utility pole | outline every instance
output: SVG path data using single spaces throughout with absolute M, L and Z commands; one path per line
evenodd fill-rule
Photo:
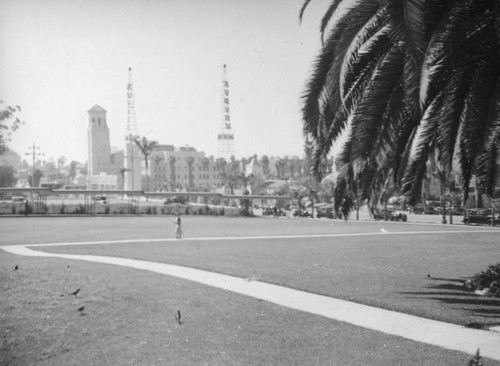
M 40 147 L 35 145 L 34 141 L 32 145 L 27 149 L 32 150 L 24 155 L 32 155 L 32 176 L 31 187 L 34 188 L 35 184 L 35 171 L 36 161 L 36 157 L 39 156 L 39 157 L 44 156 L 44 154 L 40 152 Z

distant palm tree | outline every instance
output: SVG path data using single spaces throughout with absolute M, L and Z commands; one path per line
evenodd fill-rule
M 176 181 L 176 169 L 175 167 L 176 159 L 174 156 L 170 156 L 168 160 L 169 162 L 169 168 L 170 186 L 170 190 L 173 191 Z
M 496 162 L 500 148 L 500 38 L 500 3 L 496 0 L 366 0 L 347 6 L 347 1 L 333 0 L 321 22 L 321 36 L 323 43 L 310 80 L 307 85 L 303 110 L 304 132 L 313 142 L 313 171 L 318 174 L 321 161 L 331 150 L 345 129 L 348 133 L 338 160 L 345 168 L 337 187 L 348 189 L 356 187 L 366 198 L 390 176 L 409 198 L 419 197 L 428 158 L 434 151 L 442 167 L 451 168 L 454 157 L 458 157 L 463 178 L 464 200 L 467 200 L 468 185 L 475 170 L 482 193 L 492 193 L 494 179 L 499 173 Z M 305 0 L 300 17 L 310 1 Z M 344 198 L 349 205 L 349 198 L 347 193 Z
M 138 147 L 143 155 L 145 163 L 146 173 L 146 190 L 149 191 L 149 162 L 148 158 L 152 151 L 157 147 L 158 143 L 155 141 L 149 141 L 145 138 L 147 137 L 142 137 L 142 139 L 138 138 L 133 139 L 134 142 Z
M 194 158 L 190 156 L 186 158 L 186 160 L 188 168 L 188 191 L 193 190 L 194 188 L 194 176 L 193 172 Z
M 269 166 L 270 162 L 268 157 L 267 155 L 263 155 L 260 162 L 263 168 L 263 172 L 266 177 L 269 173 Z
M 131 170 L 131 169 L 123 167 L 122 166 L 119 170 L 120 176 L 121 174 L 122 185 L 122 189 L 125 189 L 125 176 L 126 172 Z

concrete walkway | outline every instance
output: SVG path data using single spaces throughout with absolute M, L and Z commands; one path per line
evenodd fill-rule
M 180 266 L 123 258 L 101 256 L 46 253 L 30 249 L 24 245 L 0 246 L 3 251 L 19 255 L 63 258 L 110 264 L 150 271 L 187 280 L 263 300 L 286 307 L 322 316 L 335 320 L 349 323 L 358 326 L 428 344 L 473 355 L 479 347 L 482 356 L 500 361 L 500 333 L 489 331 L 479 330 L 404 314 L 319 295 L 309 293 L 271 284 Z

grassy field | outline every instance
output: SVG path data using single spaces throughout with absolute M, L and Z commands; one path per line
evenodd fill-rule
M 1 339 L 0 364 L 23 365 L 128 365 L 327 365 L 466 365 L 470 356 L 371 331 L 182 280 L 127 268 L 61 259 L 22 257 L 0 251 L 1 315 Z M 148 242 L 147 239 L 174 237 L 173 217 L 41 218 L 0 219 L 1 244 L 49 243 L 137 239 L 135 243 L 123 243 L 42 247 L 36 250 L 60 253 L 107 255 L 183 265 L 276 284 L 439 320 L 476 327 L 485 327 L 500 324 L 500 302 L 494 299 L 477 297 L 463 291 L 461 285 L 464 278 L 481 270 L 500 257 L 499 231 L 477 229 L 480 233 L 467 233 L 468 227 L 430 226 L 380 222 L 350 222 L 320 220 L 184 217 L 185 240 Z M 183 324 L 178 324 L 173 316 L 181 309 Z M 243 240 L 230 239 L 237 236 L 262 236 Z M 316 234 L 339 234 L 335 237 L 310 237 Z M 69 294 L 78 288 L 82 289 L 76 297 Z M 84 316 L 76 309 L 85 305 Z M 495 365 L 494 361 L 486 360 L 484 365 Z M 202 240 L 216 237 L 220 240 Z

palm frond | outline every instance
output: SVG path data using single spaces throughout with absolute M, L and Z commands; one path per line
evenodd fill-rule
M 304 0 L 304 3 L 303 3 L 299 13 L 299 22 L 302 22 L 303 16 L 305 11 L 307 7 L 311 1 L 312 0 Z
M 320 29 L 321 39 L 323 43 L 324 41 L 325 31 L 332 17 L 341 3 L 343 1 L 341 0 L 333 0 L 332 2 L 325 13 L 321 21 Z
M 449 68 L 450 60 L 456 56 L 456 51 L 458 51 L 462 41 L 464 40 L 466 31 L 465 27 L 466 21 L 472 7 L 472 0 L 457 0 L 444 14 L 439 24 L 436 28 L 427 48 L 422 66 L 422 70 L 420 90 L 420 102 L 423 109 L 431 103 L 436 94 L 440 92 L 449 75 L 453 70 Z

